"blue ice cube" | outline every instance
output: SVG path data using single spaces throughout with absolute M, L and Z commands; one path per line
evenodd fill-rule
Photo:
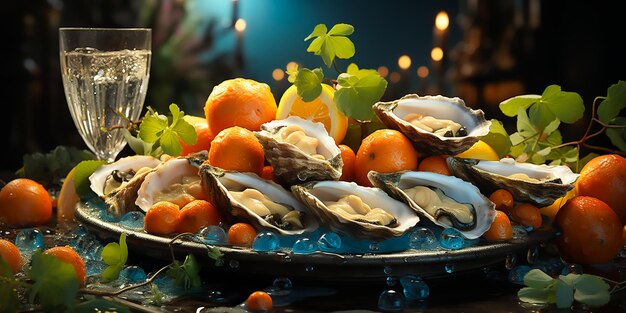
M 203 240 L 208 244 L 212 244 L 219 245 L 226 244 L 227 240 L 227 235 L 223 228 L 215 225 L 209 225 L 211 226 L 203 227 L 199 232 L 199 233 Z
M 414 275 L 405 275 L 400 278 L 400 282 L 403 288 L 403 293 L 406 299 L 411 301 L 420 300 L 424 300 L 428 298 L 430 294 L 429 286 L 418 276 Z
M 404 300 L 400 294 L 394 290 L 386 290 L 381 293 L 379 297 L 378 304 L 378 309 L 384 312 L 399 312 L 403 310 L 404 306 Z
M 98 240 L 94 234 L 90 233 L 85 234 L 77 237 L 68 244 L 85 260 L 100 260 L 103 247 L 102 243 Z
M 439 239 L 439 243 L 443 248 L 451 250 L 457 250 L 463 248 L 465 245 L 465 239 L 463 235 L 457 230 L 453 228 L 447 228 L 442 231 Z
M 24 229 L 18 232 L 15 239 L 15 244 L 20 251 L 21 254 L 26 255 L 31 255 L 35 250 L 39 249 L 43 251 L 47 247 L 45 247 L 43 235 L 40 230 L 32 228 L 27 228 L 29 229 Z
M 336 233 L 332 232 L 327 232 L 322 235 L 318 241 L 318 244 L 321 250 L 324 251 L 332 252 L 336 252 L 341 248 L 342 244 L 342 240 L 340 236 Z
M 100 276 L 104 270 L 109 266 L 101 260 L 85 260 L 86 275 L 88 276 Z M 98 281 L 101 278 L 97 277 Z
M 432 230 L 428 228 L 422 227 L 418 227 L 410 233 L 409 238 L 409 248 L 419 250 L 435 250 L 438 246 L 437 240 Z
M 259 232 L 253 241 L 252 245 L 252 249 L 256 251 L 264 252 L 275 251 L 280 248 L 280 241 L 278 237 L 275 233 L 271 232 Z
M 147 278 L 147 276 L 143 268 L 136 266 L 132 265 L 134 266 L 128 266 L 124 267 L 120 273 L 120 279 L 121 279 L 130 283 L 137 283 L 144 282 Z
M 125 213 L 121 218 L 119 224 L 125 228 L 138 230 L 144 228 L 144 221 L 145 215 L 142 213 L 138 211 L 132 211 Z
M 293 246 L 292 250 L 294 254 L 309 254 L 314 252 L 317 248 L 316 242 L 315 242 L 308 238 L 301 238 L 296 241 Z
M 531 269 L 529 266 L 525 265 L 519 265 L 510 270 L 508 276 L 508 280 L 512 283 L 520 285 L 524 285 L 524 277 Z

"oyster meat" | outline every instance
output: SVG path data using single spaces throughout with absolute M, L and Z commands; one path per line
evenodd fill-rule
M 360 186 L 355 183 L 340 181 L 314 181 L 292 186 L 292 192 L 301 202 L 305 204 L 321 223 L 336 232 L 345 234 L 355 238 L 379 240 L 400 236 L 413 227 L 419 222 L 419 218 L 415 212 L 404 203 L 394 199 L 378 188 Z
M 341 175 L 343 163 L 340 150 L 333 139 L 327 132 L 322 123 L 313 122 L 296 116 L 292 116 L 285 119 L 268 122 L 261 126 L 261 131 L 255 132 L 264 149 L 266 159 L 273 166 L 275 176 L 283 183 L 288 186 L 306 181 L 319 180 L 338 180 Z
M 480 188 L 484 194 L 489 194 L 498 189 L 506 189 L 511 193 L 516 201 L 530 203 L 538 207 L 543 207 L 551 204 L 558 198 L 563 196 L 574 187 L 574 183 L 580 174 L 573 173 L 569 167 L 562 165 L 558 166 L 540 165 L 529 163 L 521 163 L 509 158 L 504 158 L 499 161 L 490 161 L 447 157 L 447 164 L 454 175 L 472 183 Z
M 381 173 L 370 170 L 368 177 L 373 185 L 382 189 L 393 197 L 406 203 L 419 214 L 435 224 L 445 228 L 451 227 L 456 229 L 469 239 L 476 239 L 489 229 L 495 217 L 495 205 L 481 193 L 477 187 L 456 177 L 423 171 L 403 171 L 391 173 Z
M 435 154 L 456 155 L 470 148 L 482 136 L 488 134 L 491 122 L 485 119 L 483 110 L 474 110 L 466 106 L 463 100 L 457 97 L 451 98 L 440 96 L 419 96 L 415 94 L 409 94 L 396 101 L 388 102 L 378 102 L 373 107 L 374 112 L 383 123 L 388 127 L 402 132 L 412 141 L 420 153 L 424 155 Z
M 312 231 L 318 228 L 318 223 L 312 215 L 308 213 L 306 207 L 295 198 L 292 193 L 273 181 L 264 179 L 253 173 L 247 173 L 232 171 L 227 171 L 205 164 L 200 167 L 200 172 L 203 189 L 217 208 L 221 210 L 226 218 L 233 222 L 243 220 L 253 225 L 258 229 L 270 229 L 284 235 L 294 235 Z

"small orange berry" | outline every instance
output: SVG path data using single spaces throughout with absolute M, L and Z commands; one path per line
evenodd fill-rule
M 256 291 L 251 294 L 246 301 L 246 305 L 249 310 L 254 311 L 265 311 L 273 309 L 273 302 L 271 296 L 265 292 L 261 291 Z
M 147 232 L 151 234 L 166 235 L 174 233 L 176 229 L 180 215 L 180 210 L 178 205 L 168 201 L 161 201 L 154 204 L 146 213 L 144 220 L 144 227 Z
M 514 206 L 514 200 L 512 194 L 508 190 L 504 189 L 498 189 L 493 192 L 489 197 L 489 201 L 490 200 L 496 205 L 495 209 L 505 212 L 505 213 L 509 213 Z
M 228 231 L 228 241 L 230 244 L 241 245 L 247 245 L 247 246 L 251 245 L 253 241 L 257 234 L 256 230 L 250 224 L 246 223 L 236 223 L 231 226 Z
M 495 218 L 489 229 L 483 234 L 483 238 L 487 240 L 494 241 L 504 241 L 512 239 L 512 226 L 509 217 L 503 211 L 496 210 Z
M 542 223 L 542 217 L 539 209 L 535 206 L 531 204 L 527 203 L 523 203 L 514 207 L 512 211 L 510 212 L 512 220 L 521 224 L 525 226 L 531 226 L 535 228 L 541 227 Z

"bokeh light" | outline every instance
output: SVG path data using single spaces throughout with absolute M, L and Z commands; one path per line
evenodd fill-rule
M 411 65 L 411 58 L 407 55 L 403 55 L 399 57 L 398 61 L 398 65 L 401 69 L 405 70 L 409 68 Z
M 272 70 L 272 77 L 275 81 L 279 81 L 283 79 L 285 75 L 285 72 L 281 69 L 277 69 L 279 68 Z
M 387 76 L 389 73 L 389 71 L 387 67 L 385 66 L 379 66 L 377 70 L 380 76 L 383 77 L 387 77 Z
M 417 70 L 417 74 L 420 78 L 424 78 L 428 77 L 429 73 L 429 71 L 428 67 L 424 66 L 419 66 Z
M 235 23 L 234 27 L 237 32 L 243 32 L 246 28 L 247 24 L 245 20 L 241 18 L 239 18 Z
M 442 49 L 439 47 L 434 47 L 431 51 L 431 59 L 437 62 L 441 61 L 443 58 L 444 53 Z
M 287 63 L 286 68 L 287 71 L 291 71 L 295 69 L 298 65 L 295 61 L 292 61 Z
M 448 28 L 449 24 L 449 18 L 448 14 L 444 11 L 440 11 L 436 16 L 435 21 L 435 25 L 437 29 L 442 31 Z
M 398 83 L 400 81 L 401 77 L 400 73 L 396 72 L 392 72 L 389 76 L 389 80 L 393 83 Z

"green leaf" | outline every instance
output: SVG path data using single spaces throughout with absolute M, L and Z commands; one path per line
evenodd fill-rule
M 295 81 L 299 72 L 299 65 L 297 64 L 291 69 L 286 69 L 286 73 L 288 74 L 288 81 L 293 84 Z
M 0 312 L 19 312 L 19 301 L 16 289 L 17 281 L 14 277 L 14 273 L 6 261 L 0 256 Z
M 295 80 L 294 84 L 297 88 L 297 93 L 305 102 L 309 102 L 314 100 L 319 97 L 322 91 L 322 87 L 321 84 L 323 76 L 320 79 L 319 73 L 321 69 L 317 72 L 304 68 L 299 71 Z
M 33 256 L 31 260 L 31 267 L 28 273 L 29 278 L 34 281 L 29 296 L 29 302 L 34 304 L 36 300 L 45 308 L 50 312 L 53 308 L 61 306 L 70 307 L 73 303 L 76 297 L 78 290 L 78 281 L 73 266 L 60 260 L 55 256 L 44 254 L 38 251 Z
M 73 175 L 73 179 L 75 186 L 76 191 L 79 196 L 83 196 L 91 192 L 90 185 L 89 177 L 97 168 L 106 163 L 106 161 L 102 160 L 88 160 L 80 162 L 76 165 L 74 174 Z
M 558 130 L 554 131 L 545 139 L 545 141 L 546 143 L 553 146 L 560 145 L 562 142 L 562 136 L 560 131 Z
M 151 150 L 152 144 L 145 142 L 141 139 L 132 135 L 128 129 L 122 129 L 123 135 L 131 149 L 137 154 L 140 155 L 149 155 Z
M 517 127 L 518 133 L 524 138 L 528 138 L 537 135 L 537 131 L 534 127 L 532 123 L 531 123 L 527 114 L 526 115 L 526 111 L 521 108 L 520 108 L 518 112 Z M 510 140 L 513 142 L 513 139 Z
M 165 294 L 160 290 L 156 284 L 152 283 L 151 285 L 150 283 L 150 291 L 151 295 L 148 299 L 148 303 L 154 304 L 155 305 L 159 305 L 159 306 L 163 304 L 165 299 Z
M 348 85 L 340 85 L 334 96 L 334 100 L 339 110 L 347 116 L 351 117 L 358 120 L 363 121 L 371 120 L 374 115 L 372 107 L 383 95 L 387 86 L 387 81 L 377 74 L 373 75 L 367 75 L 355 80 L 348 78 L 343 74 L 345 79 L 343 81 Z
M 540 104 L 542 103 L 538 103 L 531 106 L 529 110 L 529 118 L 532 125 L 538 130 L 542 130 L 546 128 L 552 122 L 557 121 L 557 123 L 561 123 L 556 117 L 556 115 L 545 105 Z M 551 124 L 551 129 L 553 126 Z
M 540 100 L 541 96 L 537 95 L 520 95 L 506 100 L 500 103 L 499 106 L 501 110 L 506 116 L 513 117 L 517 115 L 521 109 L 525 111 L 529 107 Z
M 524 277 L 524 285 L 534 288 L 544 288 L 551 284 L 555 280 L 553 278 L 541 270 L 539 269 L 531 269 Z
M 176 124 L 181 118 L 184 114 L 181 114 L 180 108 L 175 104 L 173 102 L 171 105 L 170 103 L 169 109 L 171 113 L 172 119 L 172 125 Z
M 221 266 L 223 263 L 223 254 L 219 248 L 212 246 L 207 246 L 208 250 L 208 256 L 215 261 L 215 265 L 217 266 Z
M 543 133 L 544 133 L 548 135 L 552 134 L 553 132 L 557 130 L 560 124 L 560 120 L 558 119 L 554 119 L 554 120 L 548 123 L 543 129 Z
M 305 41 L 307 41 L 311 39 L 311 38 L 318 37 L 326 35 L 327 31 L 327 28 L 325 24 L 320 24 L 316 25 L 312 33 L 307 36 L 304 40 Z M 314 51 L 307 51 L 310 52 L 316 52 Z
M 574 286 L 570 284 L 562 279 L 556 279 L 556 293 L 555 291 L 556 298 L 556 304 L 557 308 L 570 308 L 573 302 Z
M 626 108 L 626 81 L 619 81 L 618 83 L 611 85 L 608 89 L 607 94 L 607 98 L 602 101 L 598 107 L 597 112 L 599 120 L 608 125 L 616 117 L 617 117 L 622 109 Z
M 127 261 L 128 255 L 128 248 L 126 242 L 126 234 L 122 233 L 120 236 L 119 243 L 112 242 L 106 245 L 103 249 L 101 255 L 102 260 L 109 266 L 105 269 L 101 275 L 101 278 L 105 281 L 112 281 L 118 278 L 120 273 Z
M 159 138 L 164 129 L 166 129 L 168 125 L 168 120 L 166 116 L 155 113 L 153 114 L 147 115 L 143 118 L 140 126 L 139 137 L 144 141 L 150 143 L 156 142 Z
M 544 91 L 541 98 L 541 102 L 536 105 L 544 105 L 548 106 L 549 110 L 553 112 L 555 116 L 565 123 L 572 124 L 582 117 L 585 109 L 583 101 L 581 97 L 578 93 L 561 91 L 561 87 L 557 85 L 549 85 Z
M 198 137 L 195 129 L 193 125 L 186 121 L 186 120 L 181 118 L 172 128 L 173 131 L 177 136 L 179 138 L 187 144 L 192 145 L 196 144 Z
M 312 33 L 303 40 L 307 41 L 315 37 L 307 49 L 307 52 L 313 53 L 322 57 L 323 61 L 327 67 L 331 67 L 336 57 L 344 59 L 351 58 L 355 53 L 355 48 L 353 43 L 347 36 L 353 33 L 354 29 L 351 25 L 345 24 L 338 24 L 332 27 L 328 33 L 325 24 L 317 24 Z
M 103 299 L 92 299 L 75 305 L 66 312 L 71 313 L 94 312 L 105 312 L 128 313 L 133 312 L 127 307 L 121 304 L 116 302 Z
M 55 186 L 60 187 L 63 178 L 80 162 L 84 160 L 92 160 L 96 159 L 95 155 L 89 151 L 85 150 L 80 150 L 74 147 L 58 146 L 46 154 L 40 153 L 27 154 L 23 156 L 23 166 L 16 173 L 17 177 L 29 178 L 38 182 L 47 188 Z
M 160 138 L 160 144 L 164 152 L 169 155 L 175 156 L 180 154 L 182 150 L 182 146 L 180 143 L 178 135 L 175 131 L 168 128 L 164 130 Z
M 489 133 L 481 138 L 482 141 L 486 143 L 494 149 L 500 158 L 506 156 L 509 152 L 512 144 L 510 138 L 501 122 L 492 118 Z
M 540 288 L 525 287 L 518 290 L 518 297 L 520 301 L 528 303 L 537 304 L 547 304 L 550 292 L 548 289 Z
M 351 58 L 355 53 L 355 47 L 353 43 L 349 38 L 340 36 L 329 36 L 326 41 L 327 49 L 335 54 L 337 58 L 346 59 Z
M 526 138 L 522 136 L 519 132 L 518 132 L 511 134 L 509 137 L 509 139 L 512 145 L 516 146 L 522 143 Z
M 354 33 L 354 27 L 349 24 L 341 23 L 333 26 L 329 32 L 328 30 L 328 35 L 348 36 Z
M 610 128 L 606 130 L 606 134 L 609 138 L 612 144 L 621 150 L 626 152 L 626 127 L 624 128 Z M 626 125 L 626 117 L 617 117 L 612 120 L 612 124 L 617 125 Z
M 178 287 L 183 287 L 184 289 L 188 289 L 198 287 L 202 284 L 199 275 L 200 271 L 200 267 L 195 258 L 192 254 L 186 256 L 185 260 L 182 265 L 176 260 L 171 264 L 169 266 L 167 273 L 168 276 L 174 279 L 174 285 Z

